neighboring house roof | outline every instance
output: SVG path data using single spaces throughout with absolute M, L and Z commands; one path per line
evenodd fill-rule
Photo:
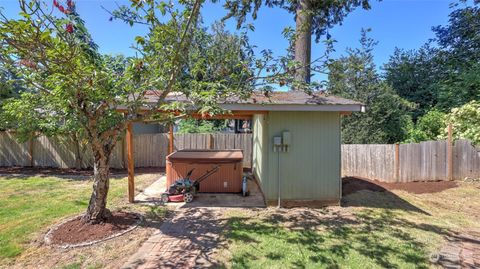
M 277 91 L 267 95 L 262 92 L 254 92 L 248 99 L 242 99 L 238 97 L 233 97 L 227 98 L 219 103 L 220 107 L 227 110 L 231 110 L 240 111 L 244 110 L 253 111 L 364 111 L 364 104 L 351 100 L 322 93 L 315 93 L 310 95 L 301 91 L 287 91 L 283 92 Z M 171 92 L 165 100 L 168 102 L 181 102 L 192 103 L 183 93 L 175 92 Z M 158 92 L 151 91 L 146 94 L 147 103 L 156 103 L 158 100 Z

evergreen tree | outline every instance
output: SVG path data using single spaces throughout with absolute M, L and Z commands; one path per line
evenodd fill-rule
M 361 47 L 356 49 L 347 48 L 347 55 L 335 61 L 330 65 L 328 91 L 333 94 L 359 101 L 365 104 L 367 108 L 365 113 L 355 113 L 342 119 L 342 143 L 366 144 L 379 143 L 394 143 L 402 141 L 406 138 L 408 130 L 405 128 L 411 124 L 411 118 L 406 113 L 410 107 L 410 103 L 397 95 L 393 89 L 382 80 L 376 69 L 373 59 L 373 52 L 374 46 L 378 43 L 367 36 L 367 30 L 362 30 L 362 35 L 360 41 Z

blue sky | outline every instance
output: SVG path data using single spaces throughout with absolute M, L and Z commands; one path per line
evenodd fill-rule
M 348 15 L 344 21 L 343 25 L 336 26 L 330 33 L 338 41 L 335 45 L 336 55 L 343 54 L 346 47 L 358 47 L 361 28 L 372 28 L 370 36 L 379 42 L 374 53 L 376 62 L 379 67 L 388 60 L 389 56 L 393 53 L 395 47 L 407 49 L 415 49 L 434 36 L 430 27 L 448 23 L 449 5 L 454 0 L 385 0 L 381 2 L 373 1 L 371 10 L 358 9 Z M 77 9 L 84 19 L 94 39 L 99 45 L 102 52 L 111 54 L 122 53 L 130 56 L 133 52 L 129 47 L 133 42 L 135 36 L 144 33 L 145 29 L 137 27 L 132 28 L 119 21 L 109 21 L 110 16 L 101 6 L 111 10 L 115 8 L 116 3 L 123 4 L 128 2 L 122 0 L 110 1 L 77 0 Z M 250 34 L 250 41 L 261 49 L 270 48 L 277 54 L 283 54 L 287 46 L 287 42 L 283 37 L 281 33 L 284 28 L 289 25 L 294 25 L 293 16 L 283 10 L 276 8 L 263 8 L 259 13 L 258 19 L 254 22 L 256 30 Z M 220 3 L 214 4 L 209 3 L 204 6 L 202 13 L 206 26 L 221 18 L 225 13 Z M 14 0 L 0 0 L 0 5 L 7 17 L 14 17 L 18 12 L 18 2 Z M 322 54 L 323 44 L 312 44 L 312 58 Z M 235 22 L 231 21 L 226 24 L 228 29 L 234 30 Z

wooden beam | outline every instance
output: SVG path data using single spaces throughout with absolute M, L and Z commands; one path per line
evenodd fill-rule
M 447 162 L 448 160 L 447 169 L 447 176 L 448 180 L 453 180 L 453 132 L 452 123 L 449 123 L 448 126 L 448 136 L 447 155 Z
M 127 147 L 128 175 L 128 199 L 130 203 L 134 203 L 134 167 L 133 146 L 133 135 L 132 124 L 130 121 L 127 125 L 126 138 Z
M 193 112 L 185 114 L 185 118 L 189 116 L 196 119 L 250 119 L 252 118 L 254 114 L 268 114 L 268 111 L 262 111 L 242 110 L 234 110 L 236 111 L 231 111 L 231 113 L 224 114 L 208 115 L 204 115 L 200 113 Z M 185 112 L 175 111 L 157 110 L 157 112 L 162 113 L 170 113 L 179 116 L 181 116 Z M 124 113 L 128 110 L 122 109 L 117 109 L 118 112 Z M 136 120 L 134 121 L 143 121 L 140 119 Z M 152 121 L 152 122 L 157 120 L 149 120 Z M 142 110 L 145 112 L 148 110 Z M 142 111 L 139 112 L 142 113 Z
M 169 141 L 168 154 L 171 154 L 174 150 L 174 140 L 173 127 L 173 123 L 170 123 L 169 126 Z
M 253 115 L 239 115 L 227 114 L 215 115 L 209 116 L 211 115 L 192 114 L 191 117 L 195 119 L 205 119 L 203 120 L 212 119 L 238 119 L 249 120 L 253 118 Z

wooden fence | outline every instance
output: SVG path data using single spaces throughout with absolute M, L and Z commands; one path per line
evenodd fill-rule
M 71 139 L 64 137 L 49 137 L 41 136 L 25 143 L 18 143 L 13 134 L 5 132 L 0 132 L 0 166 L 25 166 L 48 167 L 71 168 L 76 167 L 75 145 Z M 184 149 L 242 149 L 244 154 L 244 167 L 251 167 L 252 159 L 252 134 L 175 134 L 174 139 L 174 144 L 175 150 Z M 168 134 L 161 133 L 159 134 L 144 134 L 134 135 L 134 157 L 135 167 L 165 167 L 165 160 L 168 150 Z M 111 159 L 111 166 L 114 168 L 126 168 L 126 146 L 123 140 L 117 143 Z M 83 167 L 92 167 L 92 155 L 84 144 L 79 148 L 82 153 Z
M 362 145 L 342 145 L 342 176 L 356 176 L 388 182 L 402 182 L 440 180 L 446 180 L 450 179 L 449 172 L 448 141 L 428 141 L 416 144 Z M 76 166 L 75 144 L 68 138 L 50 138 L 43 136 L 24 143 L 18 143 L 12 133 L 0 132 L 0 166 L 29 166 L 71 168 Z M 174 150 L 185 149 L 242 149 L 244 153 L 244 167 L 252 167 L 252 134 L 174 134 Z M 134 136 L 134 155 L 135 167 L 164 167 L 166 155 L 168 151 L 168 134 L 142 134 Z M 452 179 L 480 178 L 480 148 L 474 146 L 467 140 L 457 140 L 452 147 Z M 126 164 L 126 153 L 124 141 L 119 141 L 112 155 L 111 166 L 115 168 L 124 168 Z M 82 151 L 83 167 L 91 167 L 92 155 L 84 144 L 80 149 Z
M 446 180 L 450 179 L 449 170 L 452 174 L 452 179 L 476 178 L 480 178 L 480 148 L 474 146 L 467 140 L 459 140 L 454 143 L 452 149 L 452 163 L 450 171 L 448 152 L 448 141 L 429 141 L 420 143 L 404 144 L 360 145 L 342 145 L 342 176 L 354 176 L 367 178 L 387 182 L 402 182 L 423 181 Z

